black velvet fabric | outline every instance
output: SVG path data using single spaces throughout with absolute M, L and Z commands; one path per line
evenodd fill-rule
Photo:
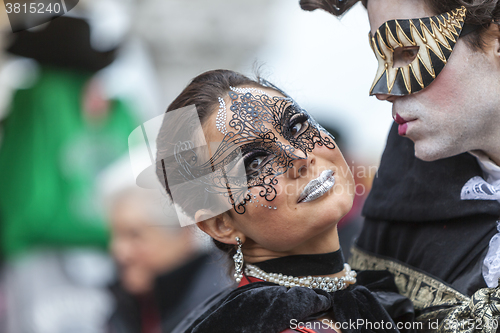
M 357 283 L 369 289 L 378 301 L 388 313 L 395 323 L 404 323 L 413 322 L 415 317 L 415 311 L 412 302 L 407 298 L 399 294 L 399 291 L 395 283 L 394 278 L 388 271 L 363 271 L 358 273 L 357 279 Z M 413 330 L 409 329 L 407 330 L 399 330 L 402 332 L 413 332 Z M 406 327 L 402 325 L 398 327 Z
M 281 332 L 291 326 L 290 319 L 295 319 L 299 322 L 305 322 L 329 314 L 339 323 L 356 322 L 360 319 L 373 323 L 392 323 L 381 329 L 374 329 L 368 325 L 363 325 L 344 328 L 342 331 L 346 333 L 357 332 L 398 332 L 394 323 L 387 312 L 379 303 L 374 295 L 366 288 L 359 285 L 351 286 L 345 290 L 329 293 L 319 289 L 310 289 L 302 287 L 286 288 L 269 282 L 255 282 L 221 294 L 202 305 L 174 330 L 174 333 L 183 332 L 197 333 L 218 332 L 264 333 Z M 412 319 L 413 309 L 410 301 L 395 293 L 390 293 L 386 290 L 395 287 L 392 277 L 386 274 L 379 278 L 368 277 L 369 281 L 378 280 L 389 297 L 385 299 L 390 303 L 392 297 L 401 304 L 394 307 L 395 312 Z M 392 287 L 387 286 L 387 282 L 392 283 Z
M 461 187 L 473 176 L 483 176 L 482 171 L 475 158 L 468 153 L 433 162 L 424 162 L 414 157 L 414 146 L 412 141 L 397 134 L 397 123 L 391 129 L 378 173 L 363 209 L 365 221 L 362 231 L 357 241 L 357 246 L 372 253 L 395 259 L 414 267 L 442 280 L 464 294 L 472 295 L 477 289 L 486 287 L 481 271 L 481 266 L 491 238 L 496 232 L 496 222 L 500 215 L 500 203 L 496 201 L 474 200 L 460 200 Z
M 496 218 L 485 214 L 427 223 L 406 223 L 382 221 L 367 219 L 356 244 L 366 251 L 400 261 L 425 272 L 447 283 L 457 290 L 470 296 L 479 289 L 486 287 L 481 271 L 481 265 L 488 249 L 490 239 L 496 232 Z
M 278 272 L 285 275 L 298 276 L 328 275 L 337 273 L 343 270 L 345 261 L 341 247 L 338 251 L 322 254 L 315 254 L 295 255 L 263 261 L 254 264 L 266 272 Z

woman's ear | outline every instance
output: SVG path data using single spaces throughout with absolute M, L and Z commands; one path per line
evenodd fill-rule
M 227 213 L 223 213 L 219 215 L 215 216 L 209 211 L 205 210 L 198 210 L 195 215 L 195 221 L 200 221 L 202 222 L 197 222 L 197 226 L 204 232 L 213 238 L 220 242 L 227 244 L 237 244 L 236 237 L 240 238 L 243 243 L 246 239 L 242 233 L 235 229 L 233 222 L 231 218 Z

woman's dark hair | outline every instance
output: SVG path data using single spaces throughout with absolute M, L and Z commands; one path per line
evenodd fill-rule
M 500 0 L 417 0 L 424 1 L 430 10 L 437 14 L 445 13 L 463 6 L 467 9 L 467 13 L 466 24 L 477 25 L 483 26 L 476 30 L 465 36 L 467 42 L 472 48 L 478 50 L 482 49 L 485 44 L 483 32 L 493 23 L 500 24 Z M 350 9 L 355 4 L 360 0 L 300 0 L 300 4 L 301 8 L 308 11 L 312 11 L 316 9 L 322 9 L 336 16 L 340 16 Z M 361 0 L 361 1 L 366 8 L 368 0 Z
M 173 102 L 169 106 L 166 112 L 171 112 L 187 106 L 195 105 L 198 117 L 202 126 L 204 126 L 207 120 L 219 107 L 219 102 L 218 98 L 226 96 L 230 90 L 230 87 L 238 87 L 242 86 L 260 88 L 267 88 L 259 82 L 261 79 L 253 80 L 241 74 L 228 70 L 213 70 L 204 73 L 194 78 Z M 197 200 L 207 200 L 193 197 L 198 193 L 201 198 L 204 194 L 198 190 L 185 188 L 193 185 L 186 183 L 183 189 L 173 194 L 172 192 L 177 190 L 170 187 L 164 174 L 166 168 L 174 168 L 179 167 L 174 163 L 159 163 L 171 153 L 173 143 L 171 138 L 179 137 L 174 131 L 192 131 L 187 134 L 191 140 L 195 141 L 195 137 L 194 129 L 189 124 L 192 119 L 187 119 L 182 113 L 177 118 L 169 119 L 169 123 L 164 122 L 160 129 L 157 141 L 157 161 L 156 174 L 161 181 L 172 201 L 178 205 L 185 211 L 188 216 L 194 218 L 196 211 L 201 208 L 196 204 Z M 218 248 L 232 256 L 235 251 L 234 245 L 225 244 L 213 239 L 213 241 Z M 176 124 L 172 127 L 172 120 Z M 185 132 L 181 136 L 186 137 Z

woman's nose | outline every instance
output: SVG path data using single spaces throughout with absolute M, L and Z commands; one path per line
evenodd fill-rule
M 315 164 L 316 157 L 311 153 L 309 153 L 306 157 L 302 159 L 298 159 L 293 161 L 293 167 L 292 167 L 288 170 L 288 174 L 290 178 L 294 179 L 302 177 L 306 175 L 310 167 Z

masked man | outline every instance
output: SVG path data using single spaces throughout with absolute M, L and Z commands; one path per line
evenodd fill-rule
M 399 291 L 413 301 L 418 319 L 430 329 L 459 331 L 470 329 L 488 332 L 495 331 L 500 308 L 498 282 L 500 275 L 500 236 L 497 232 L 497 223 L 500 213 L 500 41 L 500 2 L 492 0 L 472 1 L 446 0 L 363 0 L 370 22 L 369 42 L 379 63 L 370 94 L 393 104 L 393 124 L 381 162 L 379 173 L 364 207 L 365 225 L 353 251 L 352 265 L 357 269 L 388 270 L 394 274 Z M 323 9 L 337 16 L 348 10 L 358 0 L 300 0 L 304 10 Z

